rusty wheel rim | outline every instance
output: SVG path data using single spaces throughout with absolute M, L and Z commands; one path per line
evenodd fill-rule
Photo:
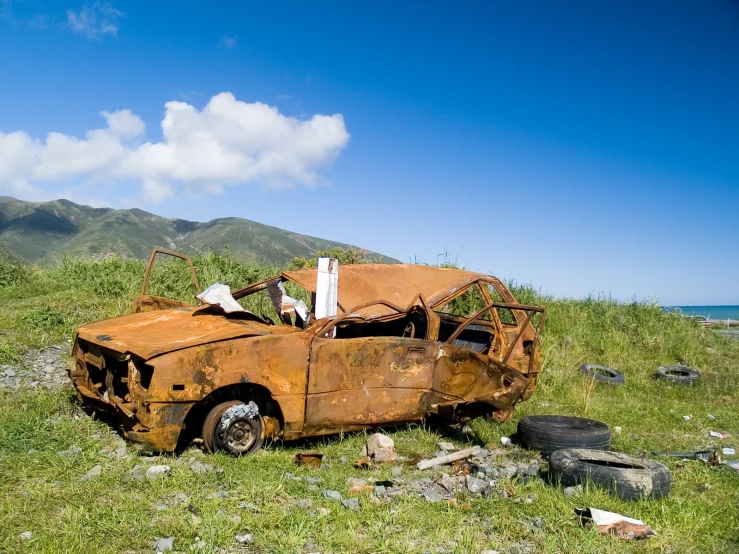
M 224 431 L 221 439 L 223 443 L 230 451 L 238 454 L 242 454 L 249 451 L 256 441 L 256 437 L 252 428 L 248 421 L 241 419 L 231 423 L 228 428 Z

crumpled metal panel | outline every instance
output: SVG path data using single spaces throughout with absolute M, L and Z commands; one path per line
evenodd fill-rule
M 419 293 L 424 295 L 432 306 L 436 300 L 447 296 L 470 283 L 487 276 L 469 271 L 453 269 L 441 269 L 436 267 L 405 264 L 364 264 L 341 266 L 338 278 L 338 301 L 344 311 L 375 299 L 381 299 L 405 308 L 418 297 Z M 312 293 L 316 292 L 318 269 L 306 269 L 295 271 L 286 271 L 281 275 Z M 388 306 L 376 305 L 360 310 L 362 316 L 371 317 L 395 313 Z
M 295 333 L 300 330 L 289 326 L 275 326 L 267 325 L 251 320 L 227 317 L 221 312 L 211 312 L 194 307 L 182 308 L 137 313 L 92 323 L 82 326 L 77 330 L 80 338 L 108 349 L 124 353 L 129 352 L 146 359 L 168 352 L 217 341 L 244 336 L 267 335 Z

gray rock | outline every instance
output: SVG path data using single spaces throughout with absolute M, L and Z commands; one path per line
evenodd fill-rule
M 442 450 L 452 452 L 450 451 L 455 451 L 458 449 L 457 448 L 453 443 L 449 442 L 442 441 L 437 443 L 437 446 Z
M 145 475 L 148 480 L 154 480 L 162 478 L 166 476 L 170 471 L 171 467 L 167 465 L 154 465 L 146 469 Z
M 201 474 L 212 472 L 215 468 L 210 464 L 201 462 L 197 460 L 190 465 L 190 468 L 194 473 Z
M 519 467 L 514 464 L 510 463 L 498 469 L 499 476 L 503 478 L 512 478 L 516 473 Z
M 465 483 L 469 492 L 476 494 L 482 493 L 487 487 L 486 481 L 477 478 L 467 474 Z
M 250 533 L 243 533 L 235 535 L 234 539 L 237 543 L 242 544 L 253 544 L 255 540 L 254 536 Z
M 389 437 L 381 433 L 375 433 L 368 438 L 364 453 L 376 462 L 385 462 L 392 461 L 395 457 L 396 453 L 393 440 Z
M 322 492 L 321 490 L 321 495 L 325 498 L 335 500 L 341 500 L 342 496 L 340 492 L 335 490 L 323 490 Z
M 27 531 L 20 533 L 18 537 L 22 541 L 26 541 L 32 539 L 33 535 L 31 531 Z
M 6 369 L 5 369 L 4 373 L 6 377 L 14 377 L 17 375 L 16 374 L 15 370 L 9 367 Z
M 402 473 L 402 466 L 394 466 L 391 471 L 391 475 L 394 477 L 397 477 L 401 475 Z
M 431 502 L 438 502 L 443 500 L 443 498 L 436 490 L 432 489 L 427 489 L 421 492 L 422 496 L 428 501 Z
M 136 480 L 141 480 L 145 478 L 145 469 L 143 465 L 138 464 L 134 466 L 130 473 L 131 477 Z
M 496 468 L 490 467 L 486 469 L 486 474 L 488 478 L 497 479 L 500 475 L 499 471 Z
M 158 540 L 154 543 L 154 550 L 157 552 L 168 552 L 173 550 L 174 537 L 169 537 L 167 538 L 162 538 Z
M 97 465 L 92 468 L 84 475 L 81 477 L 81 481 L 85 481 L 92 480 L 102 475 L 102 465 Z
M 386 496 L 387 492 L 387 490 L 385 486 L 381 485 L 376 485 L 374 489 L 374 494 L 377 496 Z
M 361 511 L 361 505 L 358 498 L 348 498 L 341 500 L 342 505 L 347 509 L 354 511 Z
M 311 485 L 313 484 L 307 486 L 308 490 L 315 491 L 319 490 L 319 487 L 316 485 Z
M 59 456 L 68 457 L 79 455 L 82 451 L 82 449 L 76 445 L 72 445 L 69 449 L 63 451 L 59 451 L 58 454 Z
M 306 480 L 309 483 L 318 483 L 323 481 L 323 478 L 317 477 L 307 477 Z
M 305 498 L 303 499 L 298 499 L 296 502 L 296 506 L 300 508 L 308 508 L 312 507 L 312 500 L 309 498 Z
M 579 496 L 583 491 L 583 486 L 581 485 L 577 485 L 575 486 L 565 487 L 563 491 L 565 495 L 569 497 L 574 496 Z

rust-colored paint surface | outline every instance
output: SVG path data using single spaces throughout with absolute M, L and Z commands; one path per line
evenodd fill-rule
M 540 369 L 539 334 L 545 315 L 545 309 L 519 305 L 500 281 L 488 275 L 423 266 L 374 264 L 339 268 L 339 316 L 316 320 L 311 315 L 304 327 L 287 324 L 273 325 L 246 311 L 227 314 L 213 306 L 200 307 L 142 293 L 134 304 L 133 314 L 80 326 L 73 351 L 75 365 L 70 374 L 82 402 L 118 415 L 128 438 L 158 451 L 173 451 L 184 437 L 198 438 L 209 410 L 226 401 L 256 402 L 264 422 L 264 437 L 298 438 L 420 420 L 434 413 L 456 423 L 485 414 L 503 422 L 511 417 L 515 404 L 532 396 Z M 494 286 L 505 302 L 497 305 L 484 293 L 488 305 L 474 315 L 462 316 L 442 313 L 439 308 L 472 286 Z M 276 281 L 291 281 L 315 293 L 316 270 L 306 270 L 286 273 L 233 293 L 236 299 L 263 290 Z M 517 324 L 502 325 L 495 310 L 500 306 L 514 311 Z

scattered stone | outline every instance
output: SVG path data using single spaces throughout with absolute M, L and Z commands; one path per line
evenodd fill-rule
M 387 490 L 385 486 L 381 485 L 376 485 L 374 488 L 374 494 L 377 496 L 386 496 L 387 492 Z
M 309 483 L 318 483 L 323 481 L 323 478 L 317 477 L 307 477 L 306 480 Z
M 341 500 L 342 496 L 340 492 L 335 490 L 323 490 L 322 492 L 321 490 L 321 495 L 325 498 L 331 499 L 334 500 Z
M 4 372 L 5 377 L 15 377 L 16 375 L 16 371 L 10 367 L 8 367 Z
M 300 508 L 308 508 L 312 507 L 313 504 L 311 499 L 309 498 L 306 498 L 302 499 L 298 499 L 296 502 L 296 506 Z
M 57 452 L 59 456 L 68 457 L 75 456 L 79 455 L 82 451 L 82 449 L 76 445 L 72 445 L 69 449 Z
M 348 498 L 341 500 L 342 505 L 347 509 L 354 511 L 361 511 L 361 506 L 358 498 Z
M 389 437 L 381 433 L 372 434 L 367 441 L 363 455 L 367 456 L 375 462 L 377 463 L 393 461 L 396 454 L 393 440 Z
M 402 466 L 394 466 L 391 471 L 391 475 L 394 477 L 397 477 L 401 475 L 402 473 Z
M 19 538 L 22 541 L 26 541 L 32 539 L 33 535 L 31 531 L 27 531 L 20 533 Z
M 130 473 L 131 477 L 136 480 L 141 480 L 145 478 L 145 469 L 143 465 L 137 464 L 139 465 L 134 466 Z
M 237 525 L 241 523 L 242 519 L 242 517 L 237 514 L 235 514 L 230 516 L 230 519 L 232 523 L 237 524 Z
M 237 543 L 242 544 L 253 544 L 255 540 L 253 534 L 249 533 L 243 533 L 235 535 L 234 539 Z
M 577 485 L 575 486 L 565 487 L 563 491 L 565 495 L 569 497 L 574 496 L 578 496 L 582 494 L 583 490 L 583 486 L 581 485 Z
M 158 540 L 154 543 L 154 550 L 157 552 L 167 552 L 173 550 L 174 537 L 169 537 L 167 538 L 162 538 Z
M 190 547 L 190 551 L 198 550 L 202 549 L 206 547 L 206 542 L 198 537 L 196 537 L 195 542 Z
M 215 469 L 213 465 L 206 463 L 201 462 L 197 460 L 190 465 L 190 469 L 195 473 L 199 474 L 210 473 Z
M 430 502 L 438 502 L 443 500 L 443 498 L 437 491 L 431 488 L 424 490 L 421 494 L 426 500 Z
M 206 497 L 209 499 L 222 499 L 229 498 L 229 493 L 225 491 L 218 491 L 211 493 Z
M 467 474 L 465 483 L 467 488 L 471 493 L 476 494 L 482 493 L 487 487 L 487 483 L 483 480 L 477 478 Z
M 316 485 L 311 485 L 313 484 L 307 486 L 308 490 L 315 491 L 319 490 L 319 487 Z
M 322 516 L 326 516 L 330 514 L 330 509 L 321 507 L 320 507 L 316 509 L 316 511 L 317 515 Z
M 35 454 L 39 453 L 39 450 L 34 448 L 32 448 L 28 450 L 28 454 Z
M 157 504 L 155 508 L 158 511 L 163 511 L 168 509 L 168 506 L 165 504 Z
M 81 481 L 85 481 L 92 480 L 96 478 L 101 476 L 102 472 L 102 465 L 97 465 L 92 468 L 84 475 L 81 477 Z
M 146 469 L 145 475 L 148 480 L 154 480 L 162 478 L 166 476 L 170 471 L 171 467 L 167 465 L 154 465 Z

